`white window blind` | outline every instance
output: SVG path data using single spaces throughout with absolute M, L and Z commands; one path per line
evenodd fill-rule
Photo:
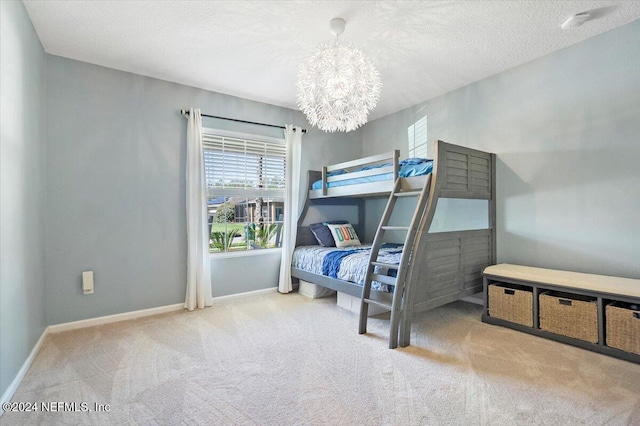
M 203 141 L 205 170 L 208 192 L 217 196 L 273 197 L 280 197 L 284 196 L 285 180 L 285 159 L 286 149 L 284 143 L 258 141 L 229 137 L 224 137 L 211 134 L 203 133 Z
M 420 119 L 410 126 L 408 128 L 408 139 L 409 157 L 429 158 L 428 155 L 427 121 L 427 120 L 427 115 Z

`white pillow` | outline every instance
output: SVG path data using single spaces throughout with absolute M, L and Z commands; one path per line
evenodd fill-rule
M 335 241 L 337 247 L 360 246 L 361 243 L 353 227 L 350 223 L 345 224 L 327 224 L 328 227 Z

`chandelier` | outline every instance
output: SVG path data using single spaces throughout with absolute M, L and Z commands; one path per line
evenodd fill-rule
M 297 104 L 308 120 L 310 124 L 326 132 L 342 131 L 347 132 L 356 129 L 366 123 L 369 112 L 374 109 L 379 98 L 382 85 L 379 73 L 370 59 L 351 45 L 338 45 L 338 36 L 344 32 L 346 22 L 339 17 L 330 21 L 331 32 L 337 37 L 335 43 L 324 43 L 315 54 L 300 64 L 297 85 Z

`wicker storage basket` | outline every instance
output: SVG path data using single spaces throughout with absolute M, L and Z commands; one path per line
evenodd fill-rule
M 545 331 L 594 343 L 598 343 L 597 306 L 596 301 L 592 298 L 578 295 L 547 291 L 539 295 L 539 309 L 540 329 Z
M 637 354 L 640 354 L 640 306 L 621 302 L 613 302 L 605 307 L 606 321 L 606 343 L 608 346 Z
M 532 290 L 521 286 L 501 283 L 496 283 L 488 285 L 488 300 L 489 316 L 529 327 L 533 327 Z

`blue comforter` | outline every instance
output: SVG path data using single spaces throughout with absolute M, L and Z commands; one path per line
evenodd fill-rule
M 365 280 L 368 264 L 370 245 L 364 245 L 359 247 L 348 247 L 342 248 L 314 246 L 304 246 L 296 248 L 293 255 L 292 266 L 313 273 L 352 282 L 361 286 Z M 402 253 L 402 244 L 386 243 L 380 248 L 377 261 L 390 264 L 398 264 Z M 396 276 L 398 270 L 376 266 L 374 272 L 384 275 Z M 372 285 L 372 289 L 390 292 L 394 288 L 374 281 Z
M 357 250 L 350 250 L 332 251 L 326 254 L 323 261 L 322 268 L 322 274 L 334 278 L 338 278 L 338 274 L 342 261 L 345 257 L 363 250 L 361 248 L 360 250 L 356 249 Z

